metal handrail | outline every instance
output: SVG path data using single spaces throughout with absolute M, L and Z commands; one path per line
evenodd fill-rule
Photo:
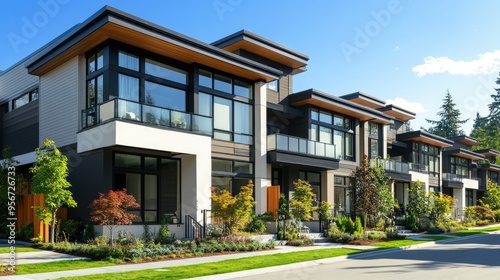
M 304 138 L 281 134 L 273 134 L 267 135 L 267 151 L 272 151 L 276 150 L 314 156 L 332 158 L 337 160 L 336 153 L 336 146 L 333 144 L 324 143 L 311 140 Z
M 204 228 L 196 219 L 189 215 L 185 215 L 185 238 L 188 239 L 199 239 L 204 237 Z

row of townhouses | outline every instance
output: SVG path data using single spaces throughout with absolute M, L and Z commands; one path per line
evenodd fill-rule
M 293 92 L 293 77 L 307 70 L 308 56 L 244 30 L 208 44 L 149 22 L 111 7 L 106 6 L 25 59 L 0 73 L 0 143 L 2 147 L 10 146 L 19 162 L 18 171 L 27 176 L 36 159 L 34 151 L 46 139 L 52 139 L 69 158 L 71 190 L 79 206 L 68 210 L 68 218 L 88 220 L 88 206 L 101 192 L 125 188 L 140 203 L 135 224 L 157 224 L 165 215 L 176 214 L 175 222 L 182 224 L 188 216 L 200 222 L 204 210 L 211 208 L 211 187 L 230 190 L 234 194 L 251 179 L 255 184 L 256 214 L 269 211 L 269 192 L 272 187 L 289 197 L 293 189 L 293 181 L 299 178 L 310 181 L 317 201 L 326 201 L 333 205 L 336 211 L 349 212 L 348 186 L 350 173 L 367 156 L 373 160 L 381 160 L 391 179 L 391 189 L 399 204 L 406 205 L 411 181 L 422 180 L 427 191 L 443 192 L 457 198 L 457 210 L 475 204 L 485 191 L 487 179 L 498 182 L 500 167 L 491 163 L 500 153 L 493 150 L 471 151 L 478 141 L 470 137 L 462 135 L 446 139 L 423 130 L 410 130 L 407 122 L 415 118 L 414 113 L 361 92 L 338 96 L 313 89 Z M 181 237 L 183 226 L 176 229 Z

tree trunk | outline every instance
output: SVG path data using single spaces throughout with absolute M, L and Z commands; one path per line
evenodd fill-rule
M 112 247 L 114 246 L 113 231 L 113 226 L 111 226 L 109 227 L 110 233 L 110 246 Z
M 53 243 L 55 242 L 55 230 L 56 216 L 56 212 L 55 210 L 52 214 L 51 229 L 51 231 L 50 242 Z
M 363 223 L 364 225 L 364 238 L 366 241 L 367 237 L 367 229 L 366 225 L 367 221 L 367 217 L 366 213 L 363 213 L 364 219 Z

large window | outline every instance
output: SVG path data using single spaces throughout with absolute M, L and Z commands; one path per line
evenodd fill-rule
M 488 171 L 488 179 L 493 183 L 499 183 L 498 178 L 499 180 L 498 172 L 492 171 Z
M 198 77 L 198 84 L 201 86 L 213 89 L 225 93 L 243 97 L 249 99 L 253 99 L 253 87 L 248 83 L 241 80 L 230 78 L 230 77 L 200 69 Z
M 146 58 L 145 61 L 145 73 L 153 76 L 172 81 L 183 84 L 187 84 L 187 72 L 183 70 L 171 66 L 163 63 L 158 62 L 154 60 Z
M 213 117 L 214 129 L 214 139 L 229 141 L 233 141 L 238 143 L 249 144 L 253 144 L 253 107 L 251 104 L 235 101 L 201 92 L 198 94 L 198 111 L 200 115 L 211 116 Z
M 182 90 L 172 87 L 152 82 L 146 81 L 145 84 L 145 104 L 150 105 L 172 109 L 180 111 L 186 111 L 186 91 Z
M 469 178 L 470 163 L 469 159 L 462 158 L 454 156 L 450 156 L 450 173 L 458 175 L 463 178 Z
M 242 186 L 248 185 L 249 181 L 253 179 L 253 164 L 249 162 L 236 161 L 223 159 L 212 159 L 212 186 L 215 187 L 216 192 L 225 189 L 229 191 L 233 196 L 238 194 Z
M 134 196 L 140 207 L 136 209 L 130 209 L 130 212 L 137 215 L 134 222 L 159 222 L 166 215 L 171 215 L 175 213 L 180 218 L 180 162 L 176 159 L 136 155 L 120 153 L 114 153 L 114 185 L 116 189 L 126 189 L 128 194 Z
M 337 176 L 334 176 L 334 210 L 341 213 L 349 213 L 350 211 L 350 206 L 348 193 L 349 181 L 349 177 L 339 176 L 335 175 Z
M 465 200 L 466 204 L 465 206 L 467 207 L 474 206 L 473 201 L 473 190 L 466 190 L 465 193 L 466 196 Z
M 354 149 L 353 151 L 354 143 L 354 135 L 352 127 L 352 120 L 346 117 L 321 110 L 315 109 L 311 109 L 310 116 L 312 122 L 309 133 L 309 139 L 312 140 L 335 145 L 335 157 L 339 159 L 354 161 Z

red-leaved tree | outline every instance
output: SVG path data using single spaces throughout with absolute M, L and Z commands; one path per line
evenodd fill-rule
M 139 208 L 140 206 L 132 195 L 127 194 L 126 189 L 114 191 L 110 190 L 107 194 L 99 193 L 99 198 L 95 200 L 90 204 L 89 208 L 91 208 L 90 219 L 91 221 L 98 222 L 100 226 L 107 226 L 110 231 L 111 241 L 111 246 L 113 246 L 113 228 L 119 225 L 123 225 L 132 224 L 132 220 L 137 216 L 134 214 L 126 212 L 128 208 Z

